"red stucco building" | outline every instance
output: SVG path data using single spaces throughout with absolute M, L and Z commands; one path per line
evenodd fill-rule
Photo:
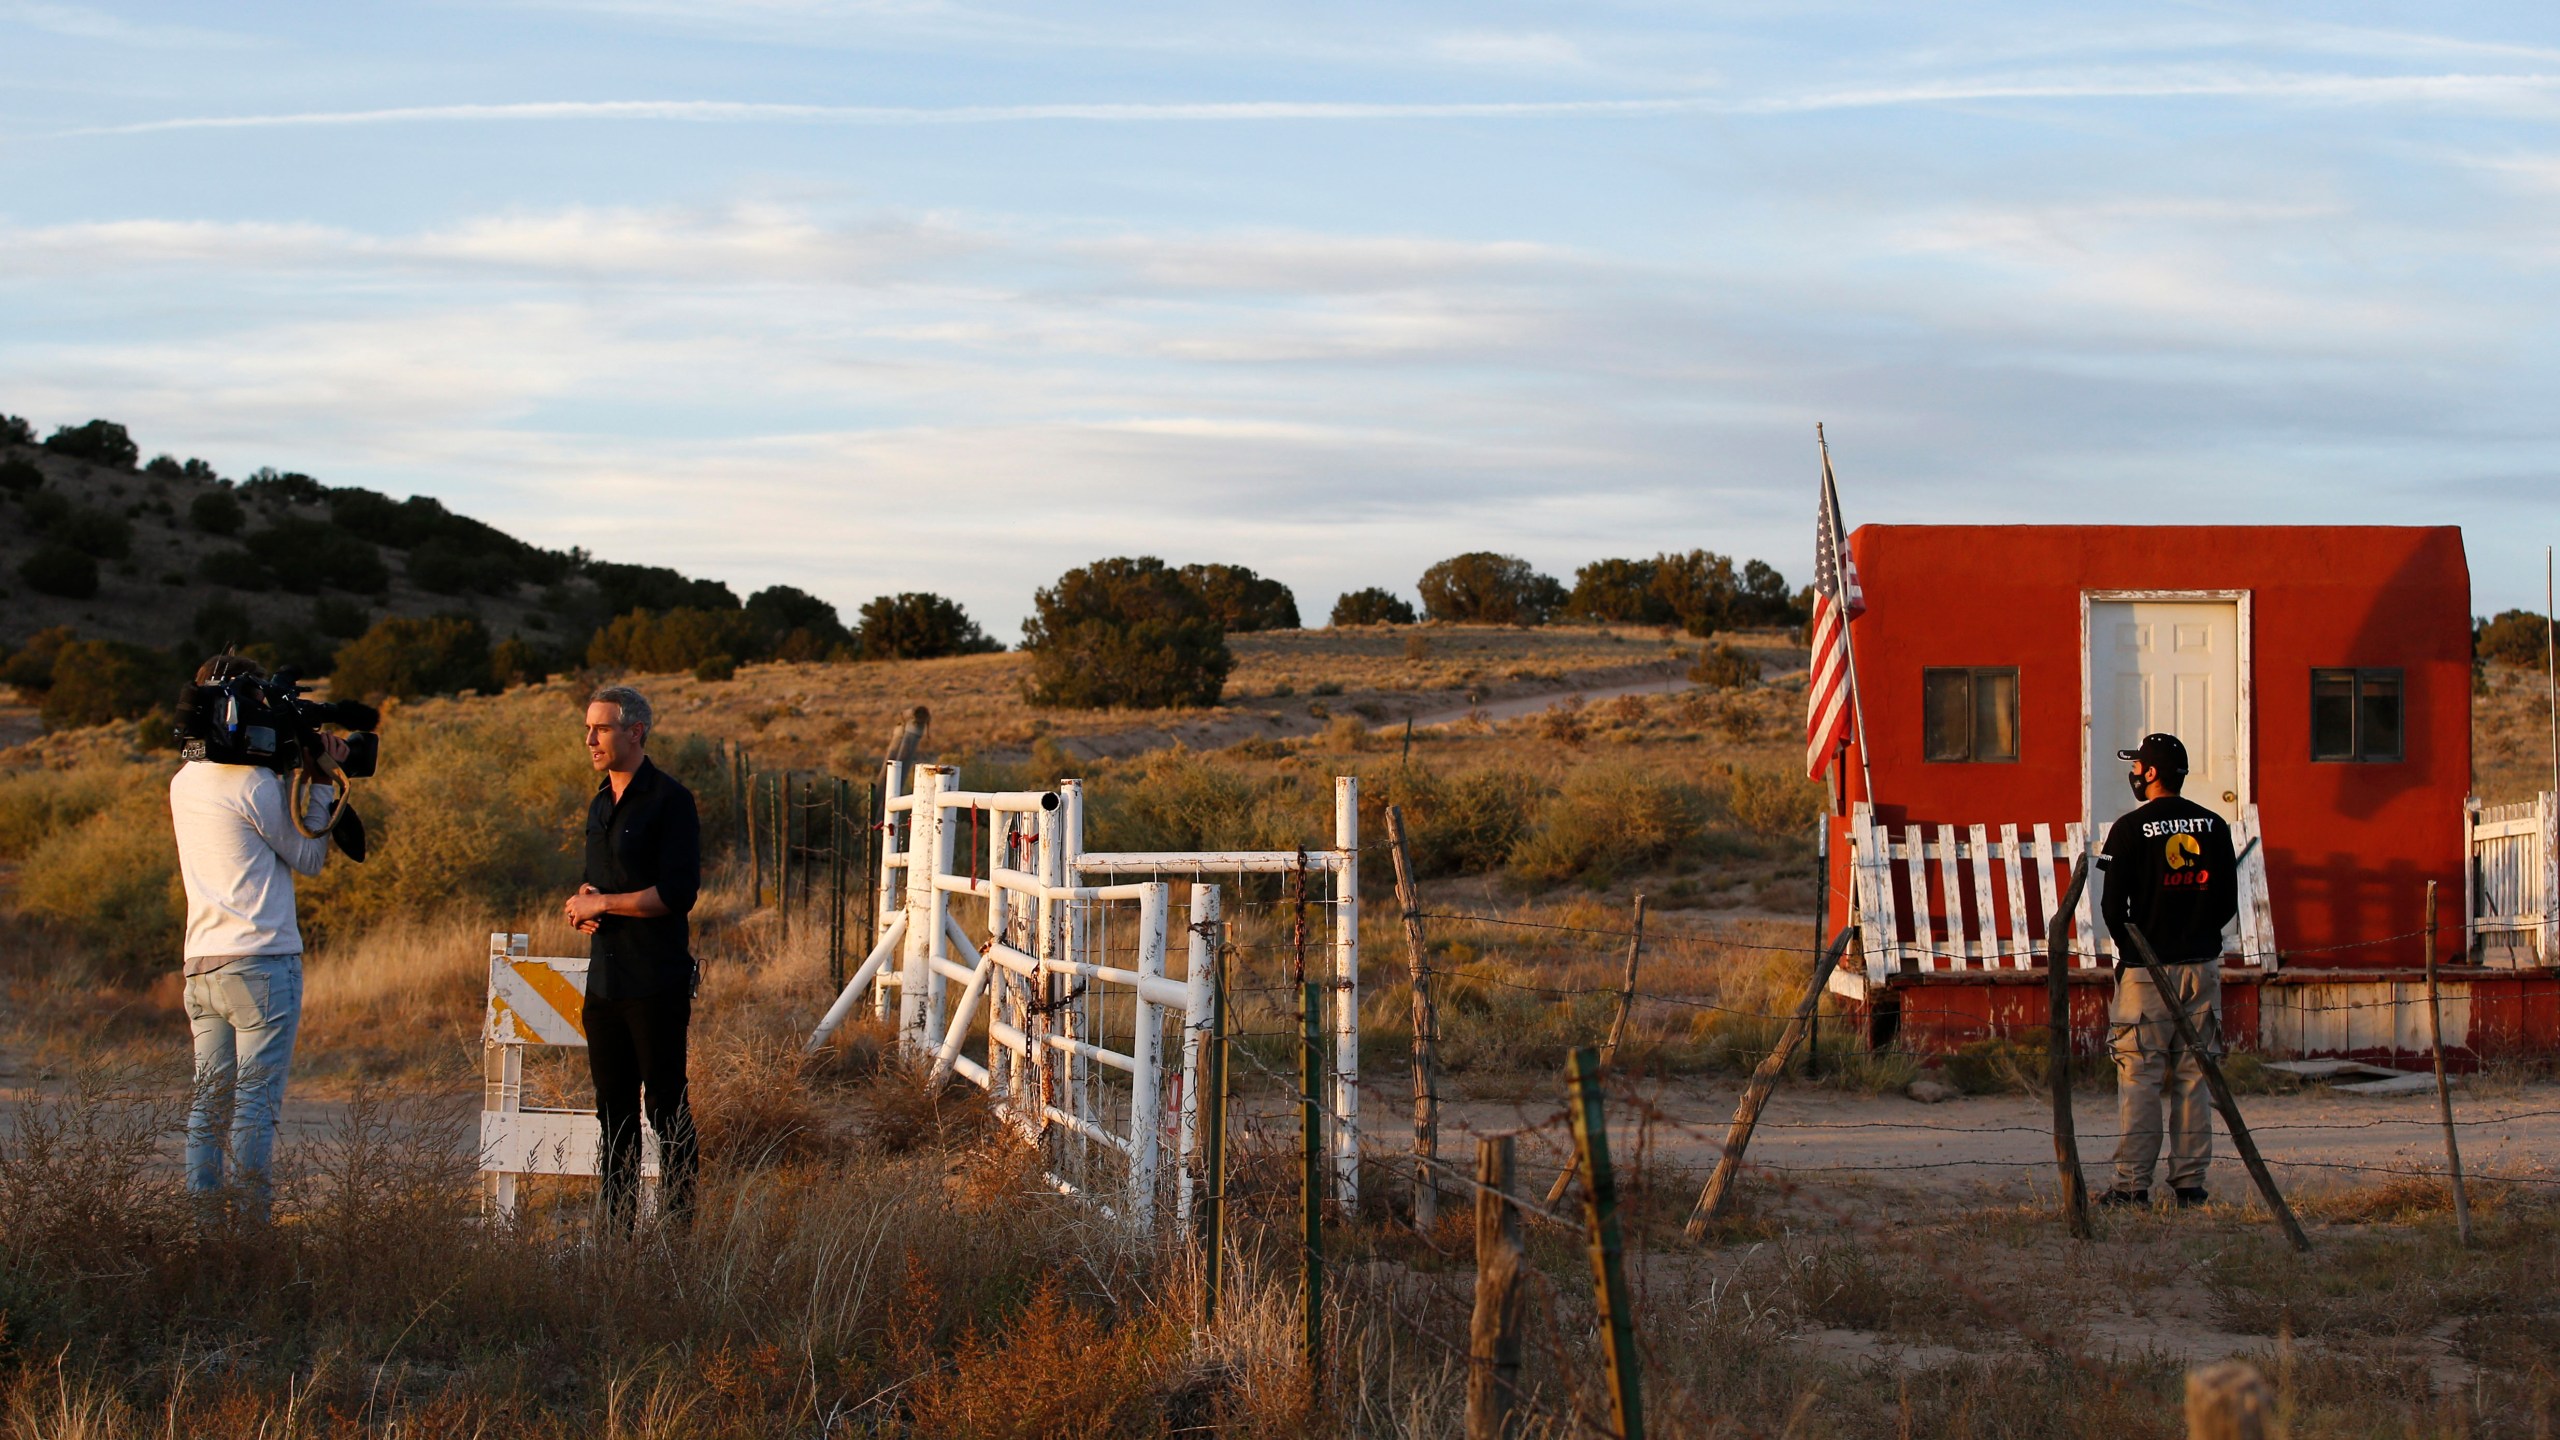
M 2226 1019 L 2233 1043 L 2314 1054 L 2423 1050 L 2423 1010 L 2401 1003 L 2417 973 L 2426 883 L 2438 884 L 2444 956 L 2461 985 L 2459 1026 L 2474 1050 L 2553 1041 L 2554 996 L 2545 972 L 2466 966 L 2471 758 L 2470 576 L 2456 527 L 1865 526 L 1849 537 L 1867 608 L 1850 629 L 1863 720 L 1841 770 L 1846 794 L 1829 845 L 1833 894 L 1853 896 L 1865 958 L 1834 983 L 1877 1031 L 1940 1046 L 2044 1022 L 2040 936 L 2070 856 L 2134 803 L 2113 753 L 2152 729 L 2180 734 L 2195 764 L 2185 794 L 2233 820 L 2243 846 L 2244 916 L 2228 937 Z M 2111 952 L 2085 903 L 2076 925 L 2075 1029 L 2085 1045 L 2099 1032 Z

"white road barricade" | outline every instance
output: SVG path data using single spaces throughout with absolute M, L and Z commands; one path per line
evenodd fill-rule
M 581 1020 L 588 962 L 585 958 L 529 957 L 526 934 L 490 933 L 488 1001 L 484 1025 L 484 1102 L 480 1130 L 480 1169 L 489 1206 L 502 1220 L 514 1217 L 519 1175 L 593 1176 L 600 1173 L 601 1137 L 595 1110 L 523 1106 L 523 1057 L 526 1046 L 585 1047 Z M 657 1138 L 644 1122 L 642 1136 L 643 1210 L 651 1207 L 659 1162 Z

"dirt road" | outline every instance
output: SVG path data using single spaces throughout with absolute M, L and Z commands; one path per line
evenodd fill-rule
M 1835 1180 L 1922 1194 L 2022 1197 L 2055 1185 L 2048 1100 L 2026 1096 L 1982 1096 L 1925 1106 L 1896 1094 L 1866 1097 L 1797 1085 L 1780 1089 L 1764 1112 L 1748 1158 L 1812 1186 Z M 2288 1191 L 2339 1188 L 2387 1179 L 2385 1172 L 2441 1171 L 2445 1152 L 2432 1096 L 2358 1097 L 2316 1092 L 2242 1097 L 2242 1109 L 2261 1150 Z M 2532 1185 L 2560 1184 L 2560 1083 L 2508 1084 L 2478 1094 L 2456 1093 L 2456 1114 L 2466 1172 L 2484 1179 L 2507 1177 Z M 1634 1117 L 1612 1120 L 1612 1146 L 1626 1157 L 1641 1142 L 1651 1162 L 1704 1172 L 1719 1153 L 1740 1087 L 1738 1082 L 1681 1080 L 1648 1091 L 1657 1118 L 1638 1137 Z M 1537 1127 L 1522 1149 L 1547 1168 L 1562 1163 L 1570 1135 L 1561 1122 L 1561 1088 L 1519 1102 L 1463 1101 L 1444 1109 L 1442 1152 L 1466 1145 L 1463 1132 Z M 2118 1126 L 2112 1092 L 2084 1096 L 2073 1106 L 2085 1173 L 2094 1189 L 2107 1185 Z M 2217 1120 L 2214 1167 L 2208 1184 L 2218 1197 L 2239 1201 L 2250 1186 Z M 1403 1113 L 1372 1120 L 1373 1145 L 1384 1146 Z

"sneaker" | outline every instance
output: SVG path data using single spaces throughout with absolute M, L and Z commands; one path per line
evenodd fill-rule
M 2101 1207 L 2149 1207 L 2148 1189 L 2110 1189 L 2097 1197 L 2096 1204 Z
M 2209 1196 L 2207 1191 L 2201 1187 L 2177 1187 L 2174 1191 L 2176 1205 L 2182 1209 L 2202 1207 L 2209 1203 Z

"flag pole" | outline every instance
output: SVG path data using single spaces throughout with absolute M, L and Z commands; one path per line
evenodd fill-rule
M 1868 744 L 1864 726 L 1862 699 L 1857 677 L 1851 618 L 1844 604 L 1841 616 L 1841 634 L 1847 673 L 1846 677 L 1854 729 L 1860 760 L 1861 784 L 1867 803 L 1874 804 Z M 1817 442 L 1820 449 L 1826 497 L 1833 502 L 1828 507 L 1838 549 L 1845 557 L 1847 540 L 1836 502 L 1836 487 L 1822 422 L 1817 422 Z

